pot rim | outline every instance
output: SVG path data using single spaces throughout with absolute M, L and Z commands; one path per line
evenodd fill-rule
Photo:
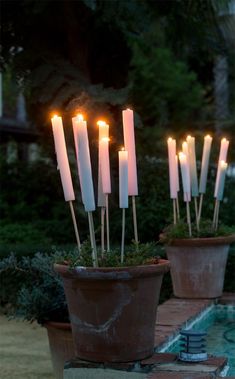
M 215 237 L 192 238 L 182 238 L 184 239 L 179 238 L 173 239 L 167 242 L 165 246 L 205 246 L 224 245 L 228 245 L 235 241 L 235 233 L 231 235 Z
M 85 280 L 93 279 L 97 280 L 101 279 L 110 280 L 115 280 L 119 279 L 126 280 L 138 277 L 152 276 L 159 275 L 165 273 L 169 271 L 170 265 L 169 260 L 164 259 L 160 259 L 159 262 L 160 263 L 148 265 L 127 266 L 121 267 L 96 267 L 98 268 L 90 267 L 78 266 L 72 269 L 68 265 L 58 264 L 54 264 L 54 270 L 64 277 L 69 278 L 73 277 L 79 279 Z
M 43 326 L 46 328 L 50 328 L 66 330 L 71 330 L 71 324 L 68 322 L 61 322 L 51 321 L 47 321 L 43 323 Z

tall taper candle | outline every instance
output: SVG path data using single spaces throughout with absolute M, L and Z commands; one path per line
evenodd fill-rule
M 86 120 L 85 122 L 82 116 L 79 115 L 71 120 L 76 124 L 77 132 L 77 144 L 78 162 L 80 182 L 82 195 L 82 199 L 84 204 L 85 209 L 88 213 L 95 210 L 94 192 L 91 166 L 89 145 Z
M 131 109 L 127 109 L 122 112 L 123 120 L 123 124 L 124 140 L 125 150 L 128 151 L 128 192 L 129 196 L 137 196 L 138 194 L 138 187 L 137 174 L 136 159 L 135 140 L 134 127 L 134 123 L 133 112 Z
M 204 194 L 206 191 L 207 178 L 208 174 L 209 160 L 211 148 L 212 139 L 213 138 L 208 135 L 204 137 L 204 142 L 202 160 L 201 167 L 200 180 L 199 189 L 199 193 Z
M 177 179 L 177 170 L 176 163 L 177 165 L 176 158 L 176 141 L 170 137 L 167 141 L 168 147 L 168 155 L 169 173 L 170 191 L 170 195 L 171 199 L 176 199 L 177 197 L 177 188 L 178 184 Z
M 60 173 L 61 179 L 65 200 L 66 201 L 71 201 L 75 200 L 75 197 L 73 187 L 68 159 L 66 147 L 63 127 L 62 118 L 56 115 L 51 119 L 54 140 L 57 159 L 58 166 Z
M 199 193 L 198 192 L 198 185 L 197 168 L 196 163 L 195 144 L 195 137 L 187 136 L 188 149 L 189 157 L 190 174 L 191 184 L 192 197 L 197 197 Z
M 128 152 L 124 150 L 122 150 L 118 152 L 119 156 L 119 207 L 122 208 L 128 208 Z
M 111 188 L 110 169 L 109 150 L 109 138 L 103 138 L 99 141 L 100 159 L 101 176 L 102 184 L 102 189 L 104 194 L 110 194 L 111 192 Z
M 101 174 L 101 156 L 100 147 L 99 145 L 98 154 L 98 207 L 106 207 L 106 199 L 105 195 L 103 191 L 103 188 Z M 109 138 L 109 126 L 105 121 L 99 120 L 97 123 L 97 124 L 99 128 L 99 142 L 100 142 L 102 138 Z
M 216 197 L 219 201 L 223 200 L 224 189 L 226 173 L 228 164 L 222 160 L 219 165 L 220 167 L 220 171 L 218 185 L 217 195 Z
M 218 163 L 216 178 L 216 182 L 215 186 L 214 197 L 217 197 L 218 185 L 219 181 L 220 169 L 220 162 L 222 161 L 226 162 L 227 158 L 227 154 L 229 145 L 229 141 L 225 138 L 224 138 L 221 140 L 220 151 Z
M 183 186 L 184 197 L 184 201 L 188 201 L 187 202 L 191 200 L 190 182 L 189 167 L 186 155 L 182 152 L 179 153 L 179 158 L 181 169 L 182 178 Z

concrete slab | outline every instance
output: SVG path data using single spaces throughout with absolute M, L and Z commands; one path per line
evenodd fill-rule
M 141 373 L 131 372 L 116 370 L 97 368 L 70 368 L 64 370 L 64 379 L 146 379 L 146 373 Z

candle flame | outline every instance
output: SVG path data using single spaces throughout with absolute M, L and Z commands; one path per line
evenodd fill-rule
M 206 139 L 207 137 L 207 139 L 212 137 L 208 134 L 208 135 L 205 136 Z
M 184 148 L 187 148 L 188 146 L 188 144 L 185 140 L 182 144 L 183 149 Z
M 186 156 L 183 152 L 179 152 L 179 159 L 180 161 L 185 160 L 186 160 Z
M 226 169 L 228 164 L 223 160 L 221 160 L 220 163 L 221 168 L 222 168 Z
M 125 148 L 123 147 L 122 146 L 121 151 L 125 151 Z
M 107 125 L 105 121 L 101 120 L 100 119 L 97 123 L 97 124 L 99 127 L 106 126 Z
M 222 141 L 226 142 L 227 140 L 228 139 L 224 138 L 220 141 L 222 142 Z
M 168 140 L 168 142 L 171 142 L 172 141 L 172 137 L 169 137 Z
M 103 137 L 101 140 L 101 141 L 108 142 L 110 141 L 110 138 L 106 137 Z
M 79 114 L 77 115 L 78 121 L 83 121 L 84 119 L 83 115 L 81 114 Z
M 52 117 L 52 119 L 57 119 L 59 116 L 56 114 L 55 113 Z
M 186 140 L 190 140 L 192 138 L 191 135 L 188 135 L 186 139 Z

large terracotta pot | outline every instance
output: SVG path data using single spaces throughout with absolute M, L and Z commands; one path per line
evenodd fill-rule
M 47 330 L 50 348 L 51 356 L 55 378 L 58 379 L 63 379 L 64 363 L 68 360 L 75 357 L 75 353 L 72 335 L 71 326 L 69 323 L 49 322 L 44 324 Z
M 124 362 L 142 359 L 153 354 L 154 347 L 154 333 L 158 301 L 163 274 L 169 270 L 169 262 L 161 259 L 159 264 L 142 266 L 117 268 L 92 268 L 78 267 L 72 270 L 62 265 L 55 265 L 55 270 L 60 273 L 63 279 L 65 292 L 68 305 L 75 347 L 76 356 L 83 359 L 98 362 Z
M 171 267 L 170 271 L 173 285 L 174 295 L 181 298 L 216 298 L 222 295 L 225 271 L 229 248 L 231 242 L 235 241 L 235 235 L 225 237 L 203 238 L 181 239 L 172 240 L 166 247 L 167 256 L 171 263 Z

